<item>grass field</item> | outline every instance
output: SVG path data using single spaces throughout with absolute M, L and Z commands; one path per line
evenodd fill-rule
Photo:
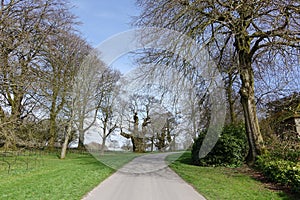
M 202 167 L 190 165 L 190 153 L 186 153 L 176 161 L 169 166 L 186 181 L 192 185 L 192 186 L 209 200 L 276 200 L 285 200 L 292 199 L 285 194 L 286 193 L 276 191 L 272 191 L 268 189 L 260 182 L 255 180 L 248 175 L 241 173 L 238 169 L 219 167 Z M 167 159 L 172 161 L 172 155 Z
M 10 200 L 12 199 L 21 200 L 28 199 L 32 200 L 43 199 L 51 200 L 76 199 L 80 199 L 88 192 L 113 173 L 114 171 L 140 154 L 113 152 L 108 152 L 103 156 L 95 158 L 89 154 L 83 154 L 73 153 L 69 154 L 65 160 L 61 160 L 54 154 L 35 156 L 18 157 L 18 159 L 12 156 L 9 162 L 14 163 L 9 174 L 5 162 L 0 162 L 0 199 Z M 170 167 L 202 194 L 209 200 L 224 200 L 229 199 L 240 200 L 272 200 L 289 200 L 288 196 L 282 192 L 272 191 L 266 188 L 263 184 L 240 172 L 236 169 L 224 168 L 201 167 L 190 165 L 190 153 L 185 153 L 176 161 L 171 163 Z M 177 159 L 178 155 L 174 154 L 167 158 L 170 162 Z M 99 160 L 105 163 L 103 165 Z
M 9 174 L 7 172 L 7 166 L 4 162 L 0 162 L 0 189 L 0 199 L 10 200 L 14 199 L 18 200 L 31 199 L 29 200 L 45 199 L 49 200 L 80 199 L 88 192 L 113 173 L 115 170 L 103 164 L 89 154 L 73 154 L 69 154 L 65 160 L 59 160 L 56 154 L 43 155 L 38 158 L 37 164 L 35 158 L 30 157 L 18 158 L 14 164 Z M 125 154 L 115 153 L 111 153 L 103 156 L 103 160 L 106 156 L 106 160 L 115 164 L 114 167 L 119 167 L 136 157 L 136 155 L 131 153 Z M 31 159 L 28 165 L 28 169 L 24 159 Z

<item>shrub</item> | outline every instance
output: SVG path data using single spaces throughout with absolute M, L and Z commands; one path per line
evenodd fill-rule
M 246 136 L 245 129 L 243 124 L 235 125 L 231 124 L 224 127 L 218 141 L 212 150 L 205 158 L 199 159 L 199 151 L 205 137 L 206 131 L 202 132 L 196 140 L 192 148 L 192 160 L 193 164 L 203 166 L 224 166 L 235 167 L 240 165 L 243 163 L 245 156 L 247 152 L 247 141 Z
M 287 186 L 291 187 L 291 189 L 295 192 L 300 192 L 300 163 L 287 160 L 284 160 L 280 158 L 275 157 L 269 154 L 265 154 L 267 155 L 259 156 L 256 162 L 256 167 L 271 181 Z
M 272 123 L 272 120 L 275 121 L 280 122 L 280 120 L 278 121 L 278 116 L 272 116 L 274 117 L 264 119 L 260 121 L 260 125 L 261 131 L 263 135 L 264 140 L 266 149 L 266 152 L 269 152 L 269 156 L 273 157 L 277 159 L 279 158 L 283 160 L 287 160 L 295 162 L 300 161 L 300 138 L 297 138 L 293 137 L 293 133 L 291 132 L 280 132 L 276 128 L 277 124 Z

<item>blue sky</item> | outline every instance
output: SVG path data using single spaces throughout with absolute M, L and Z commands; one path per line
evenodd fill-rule
M 95 47 L 101 42 L 115 34 L 125 31 L 132 28 L 130 24 L 131 22 L 131 16 L 137 15 L 138 11 L 137 7 L 135 5 L 135 0 L 69 0 L 76 7 L 72 10 L 79 18 L 78 20 L 83 23 L 79 28 L 83 35 L 91 45 Z
M 74 5 L 73 12 L 78 17 L 78 21 L 83 22 L 79 27 L 80 33 L 81 31 L 83 37 L 94 47 L 98 46 L 102 42 L 112 36 L 121 32 L 126 31 L 133 28 L 131 25 L 132 17 L 138 15 L 138 9 L 135 5 L 135 0 L 69 0 Z M 132 64 L 128 56 L 125 55 L 113 63 L 112 67 L 119 70 L 123 73 L 129 72 L 132 68 Z
M 138 14 L 138 10 L 134 4 L 135 0 L 70 0 L 70 3 L 75 6 L 71 11 L 78 17 L 78 21 L 83 22 L 78 28 L 84 38 L 94 47 L 98 46 L 100 43 L 114 35 L 133 28 L 130 24 L 131 22 L 131 17 Z M 128 72 L 133 67 L 128 57 L 124 56 L 115 62 L 112 67 L 117 69 L 124 73 Z M 101 139 L 97 132 L 96 136 L 91 136 L 90 140 L 95 140 L 97 141 Z

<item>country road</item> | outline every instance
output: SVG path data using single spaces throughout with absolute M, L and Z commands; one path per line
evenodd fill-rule
M 165 161 L 165 157 L 171 153 L 162 153 L 160 154 L 151 154 L 139 157 L 127 164 L 99 185 L 84 197 L 83 200 L 206 200 L 203 196 L 198 193 L 189 185 L 185 182 L 174 172 L 168 167 Z

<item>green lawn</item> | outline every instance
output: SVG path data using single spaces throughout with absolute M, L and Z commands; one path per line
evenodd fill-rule
M 209 200 L 266 200 L 289 199 L 287 195 L 282 192 L 278 192 L 272 191 L 268 189 L 261 183 L 257 181 L 245 174 L 240 173 L 237 169 L 233 169 L 221 167 L 202 167 L 190 165 L 190 153 L 186 153 L 176 161 L 169 166 L 186 181 L 192 185 L 192 186 Z M 167 160 L 172 160 L 172 156 L 170 156 Z
M 59 160 L 56 154 L 45 155 L 34 157 L 20 157 L 16 160 L 12 157 L 10 161 L 13 165 L 9 175 L 7 170 L 7 166 L 4 162 L 0 162 L 0 199 L 28 199 L 32 200 L 39 199 L 51 199 L 55 200 L 72 199 L 80 199 L 102 181 L 112 174 L 115 170 L 103 164 L 89 154 L 73 154 L 69 154 L 65 160 Z M 237 169 L 201 167 L 190 165 L 190 153 L 185 153 L 176 161 L 171 164 L 171 168 L 179 174 L 184 179 L 192 185 L 209 200 L 223 200 L 228 199 L 241 200 L 250 200 L 255 199 L 264 200 L 289 199 L 284 193 L 271 191 L 265 188 L 264 185 L 248 176 L 240 173 Z M 116 169 L 120 167 L 138 155 L 139 154 L 111 152 L 97 158 Z M 169 162 L 174 160 L 178 155 L 175 154 L 168 157 Z
M 7 166 L 4 162 L 0 162 L 0 199 L 12 199 L 21 200 L 28 199 L 32 200 L 37 199 L 57 200 L 70 199 L 80 199 L 88 192 L 113 173 L 115 170 L 101 163 L 89 154 L 75 154 L 68 154 L 66 160 L 59 160 L 56 154 L 39 156 L 37 160 L 31 157 L 18 158 L 13 164 L 10 172 L 8 175 Z M 111 153 L 111 154 L 103 156 L 116 163 L 115 167 L 119 167 L 132 159 L 137 155 L 131 154 L 126 154 L 126 156 L 122 156 L 118 153 L 115 154 Z M 29 168 L 27 169 L 26 159 L 29 158 Z

